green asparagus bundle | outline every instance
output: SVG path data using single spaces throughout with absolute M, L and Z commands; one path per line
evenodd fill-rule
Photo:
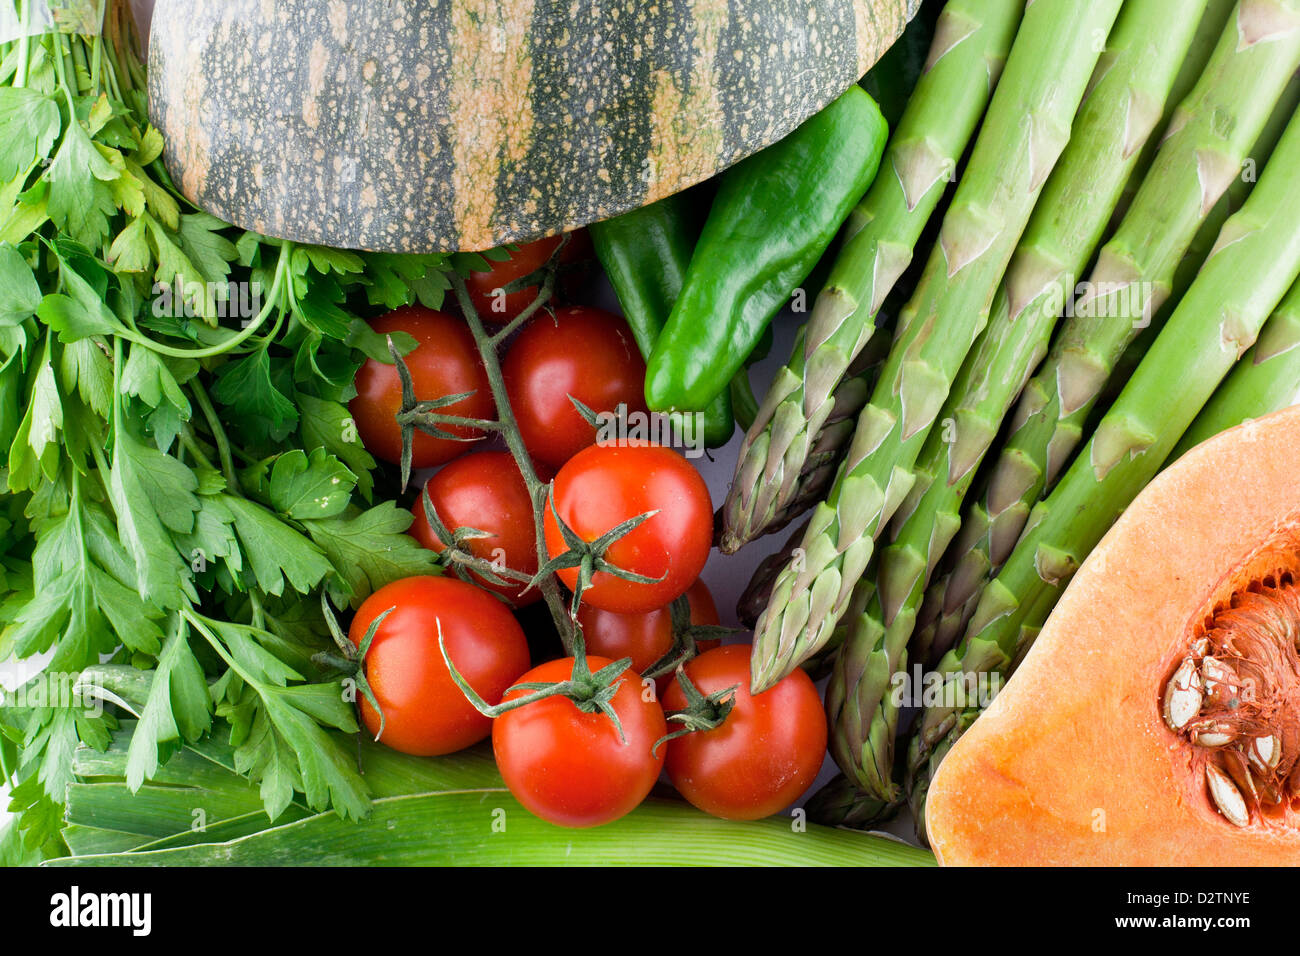
M 1063 326 L 1044 365 L 1027 386 L 1012 419 L 1012 432 L 990 472 L 987 490 L 956 550 L 951 574 L 945 575 L 943 599 L 930 602 L 942 618 L 930 643 L 941 651 L 961 634 L 985 583 L 1006 559 L 1020 535 L 1032 506 L 1053 482 L 1080 442 L 1089 413 L 1127 347 L 1171 296 L 1180 265 L 1199 230 L 1231 183 L 1238 179 L 1253 146 L 1258 142 L 1300 61 L 1300 31 L 1293 27 L 1300 10 L 1297 0 L 1248 0 L 1239 4 L 1196 87 L 1174 112 L 1170 129 L 1122 224 L 1103 249 L 1073 315 Z M 1285 121 L 1291 111 L 1279 111 Z
M 983 502 L 987 495 L 988 477 L 986 473 L 976 501 L 968 502 L 959 533 L 926 590 L 909 650 L 910 658 L 928 668 L 959 638 L 973 613 L 989 569 L 989 515 Z M 1241 207 L 1255 179 L 1246 166 L 1207 216 L 1174 273 L 1172 293 L 1147 328 L 1141 330 L 1124 351 L 1092 410 L 1094 417 L 1118 396 L 1167 319 L 1195 278 L 1230 214 Z M 1300 101 L 1300 74 L 1293 77 L 1251 153 L 1250 163 L 1265 163 Z M 1216 12 L 1212 9 L 1206 15 L 1192 48 L 1196 49 L 1207 20 Z M 953 582 L 953 573 L 959 574 L 957 581 L 976 581 L 978 586 Z M 946 603 L 964 598 L 964 602 L 951 607 Z M 1140 167 L 1131 179 L 1139 179 Z
M 951 0 L 939 18 L 928 61 L 892 139 L 879 176 L 847 221 L 845 240 L 790 363 L 777 374 L 742 445 L 731 489 L 722 509 L 721 549 L 728 554 L 770 530 L 783 514 L 788 522 L 796 498 L 807 498 L 807 458 L 827 442 L 822 433 L 833 413 L 836 391 L 855 357 L 873 336 L 878 309 L 911 260 L 913 250 L 952 176 L 990 97 L 1024 7 L 1024 0 Z
M 985 324 L 1004 270 L 1043 186 L 1069 138 L 1070 126 L 1101 52 L 1097 37 L 1107 35 L 1121 5 L 1114 0 L 1085 3 L 1039 0 L 1027 9 L 973 152 L 915 294 L 901 315 L 899 331 L 870 403 L 859 418 L 852 445 L 827 500 L 815 509 L 801 552 L 777 579 L 772 599 L 756 628 L 752 669 L 753 691 L 764 691 L 825 644 L 848 605 L 851 592 L 870 561 L 876 537 L 907 494 L 914 478 L 912 467 L 963 360 Z
M 1300 284 L 1296 284 L 1290 291 L 1268 321 L 1255 344 L 1237 364 L 1183 436 L 1169 457 L 1169 464 L 1200 443 L 1228 429 L 1295 404 L 1300 397 L 1300 328 Z
M 832 727 L 831 752 L 846 775 L 887 807 L 901 796 L 892 778 L 894 731 L 902 695 L 892 692 L 907 669 L 909 641 L 928 578 L 959 527 L 962 503 L 978 466 L 996 436 L 1003 417 L 1045 352 L 1069 287 L 1099 245 L 1113 209 L 1148 137 L 1154 132 L 1207 0 L 1130 0 L 1121 13 L 1097 69 L 1089 95 L 1076 118 L 1069 144 L 1049 179 L 1011 262 L 988 324 L 962 370 L 917 460 L 911 493 L 896 517 L 892 542 L 879 553 L 876 598 L 866 607 L 867 620 L 850 627 L 827 690 L 826 703 Z
M 937 669 L 946 676 L 942 702 L 924 709 L 908 751 L 909 789 L 914 810 L 923 802 L 925 784 L 935 764 L 935 750 L 971 712 L 969 691 L 979 675 L 1006 674 L 1025 653 L 1078 566 L 1131 501 L 1153 477 L 1234 364 L 1255 341 L 1263 325 L 1300 274 L 1300 193 L 1293 178 L 1300 167 L 1300 118 L 1293 118 L 1244 207 L 1229 219 L 1202 270 L 1128 384 L 1053 492 L 1035 508 L 1028 527 L 996 579 L 986 588 L 962 642 L 945 656 Z

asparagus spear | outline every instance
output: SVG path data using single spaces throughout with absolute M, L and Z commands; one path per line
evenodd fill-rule
M 1198 82 L 1236 7 L 1237 0 L 1210 0 L 1197 28 L 1196 33 L 1170 92 L 1159 129 L 1167 130 L 1175 108 L 1185 99 Z M 1134 171 L 1125 187 L 1116 209 L 1115 225 L 1126 215 L 1160 145 L 1160 139 L 1150 139 L 1145 146 Z M 1210 241 L 1218 234 L 1216 229 Z
M 1102 49 L 1096 38 L 1107 35 L 1120 7 L 1118 0 L 1038 0 L 1028 7 L 979 136 L 917 290 L 900 317 L 900 329 L 869 404 L 860 415 L 852 444 L 827 500 L 814 510 L 802 552 L 777 578 L 772 600 L 756 627 L 751 679 L 754 693 L 770 687 L 828 641 L 874 551 L 874 539 L 906 495 L 913 480 L 913 464 L 967 352 L 984 325 L 1002 274 L 1039 194 L 1068 139 L 1071 123 Z
M 866 829 L 886 818 L 898 808 L 896 804 L 885 804 L 860 790 L 843 773 L 834 777 L 808 800 L 805 806 L 810 821 L 827 826 L 839 826 L 857 829 Z
M 894 733 L 899 703 L 890 691 L 896 676 L 907 671 L 907 647 L 930 573 L 960 526 L 962 502 L 1007 410 L 1046 351 L 1063 301 L 1063 293 L 1093 254 L 1146 140 L 1154 131 L 1207 0 L 1131 0 L 1121 12 L 1096 71 L 1088 97 L 1076 117 L 1069 143 L 1052 173 L 1010 263 L 987 326 L 962 369 L 938 418 L 945 426 L 931 431 L 917 460 L 911 494 L 895 517 L 893 541 L 879 552 L 876 597 L 866 608 L 865 620 L 849 629 L 826 692 L 832 754 L 848 777 L 887 807 L 901 796 L 892 778 Z
M 1169 131 L 1122 225 L 1102 251 L 1089 283 L 1098 296 L 1081 298 L 1078 312 L 1065 323 L 1044 365 L 1027 386 L 1012 419 L 1012 433 L 990 471 L 986 493 L 963 534 L 950 575 L 945 576 L 943 597 L 928 604 L 941 615 L 932 644 L 943 649 L 962 632 L 985 584 L 1006 559 L 1020 535 L 1033 504 L 1052 483 L 1082 438 L 1083 427 L 1098 395 L 1129 344 L 1172 291 L 1189 246 L 1258 141 L 1267 147 L 1267 127 L 1273 114 L 1287 121 L 1295 108 L 1283 92 L 1300 62 L 1300 31 L 1292 26 L 1300 13 L 1297 0 L 1244 0 L 1236 8 L 1198 84 L 1175 112 Z
M 902 34 L 859 82 L 877 104 L 891 129 L 895 129 L 900 121 L 917 83 L 925 69 L 938 15 L 937 4 L 924 5 L 907 25 Z
M 978 674 L 1006 674 L 1027 650 L 1074 571 L 1140 490 L 1153 478 L 1179 439 L 1242 354 L 1255 342 L 1262 326 L 1300 274 L 1300 190 L 1295 187 L 1295 171 L 1300 168 L 1300 115 L 1293 118 L 1244 207 L 1227 221 L 1209 258 L 1132 378 L 1054 491 L 1035 508 L 1030 524 L 996 579 L 986 588 L 962 642 L 945 656 L 937 669 L 945 675 L 945 702 L 924 708 L 908 750 L 912 803 L 917 806 L 932 767 L 932 749 L 950 734 L 961 716 L 973 712 L 963 701 L 964 691 Z
M 729 554 L 760 535 L 801 495 L 808 455 L 825 441 L 821 435 L 834 406 L 833 394 L 854 358 L 875 332 L 874 318 L 890 289 L 906 269 L 924 227 L 934 211 L 987 104 L 1024 7 L 1024 0 L 951 0 L 939 18 L 925 70 L 895 132 L 877 179 L 849 218 L 842 247 L 809 318 L 807 333 L 787 365 L 778 372 L 742 445 L 731 489 L 724 504 L 720 549 Z
M 1300 394 L 1300 284 L 1296 284 L 1290 291 L 1268 321 L 1254 346 L 1237 364 L 1181 439 L 1168 459 L 1170 463 L 1195 446 L 1221 432 L 1296 403 Z
M 773 514 L 769 523 L 762 530 L 762 534 L 777 533 L 824 498 L 849 447 L 857 418 L 869 400 L 875 382 L 889 350 L 888 334 L 881 334 L 873 337 L 851 362 L 846 374 L 835 388 L 830 398 L 829 411 L 805 457 L 791 497 Z M 882 321 L 876 327 L 883 332 L 889 331 Z

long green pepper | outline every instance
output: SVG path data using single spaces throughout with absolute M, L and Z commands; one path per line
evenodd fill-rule
M 687 190 L 612 219 L 592 223 L 588 229 L 597 256 L 618 297 L 622 310 L 643 358 L 650 358 L 682 289 L 700 229 L 700 217 L 693 213 L 694 196 Z M 735 429 L 730 390 L 723 390 L 698 414 L 705 447 L 717 448 L 729 441 Z
M 647 365 L 646 400 L 655 411 L 700 411 L 729 386 L 772 319 L 821 258 L 851 210 L 875 177 L 887 136 L 887 125 L 870 96 L 856 84 L 782 140 L 724 172 L 673 311 Z

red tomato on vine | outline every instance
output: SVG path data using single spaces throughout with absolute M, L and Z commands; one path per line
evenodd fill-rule
M 694 806 L 716 816 L 732 819 L 758 819 L 775 813 L 798 800 L 816 778 L 827 750 L 827 723 L 820 695 L 809 676 L 799 668 L 768 690 L 755 696 L 749 693 L 751 648 L 746 645 L 728 645 L 710 651 L 685 664 L 685 673 L 704 696 L 735 687 L 734 705 L 719 727 L 687 734 L 666 742 L 665 770 L 672 784 Z M 674 682 L 664 694 L 663 705 L 668 713 L 686 707 L 688 698 L 679 683 Z
M 565 827 L 593 827 L 615 820 L 639 806 L 656 782 L 664 760 L 663 748 L 653 754 L 654 743 L 668 732 L 663 710 L 652 695 L 645 695 L 639 675 L 625 669 L 608 704 L 619 718 L 623 735 L 609 715 L 599 710 L 585 712 L 567 696 L 550 696 L 497 716 L 492 732 L 494 753 L 505 784 L 518 801 L 540 818 Z M 566 658 L 541 664 L 523 676 L 519 684 L 567 681 L 573 673 L 574 659 Z M 598 656 L 586 659 L 591 671 L 598 671 L 614 662 Z M 518 689 L 506 695 L 506 702 L 529 693 Z
M 596 413 L 615 412 L 621 404 L 630 412 L 647 414 L 644 396 L 645 364 L 625 320 L 611 313 L 582 305 L 557 308 L 553 316 L 545 313 L 528 322 L 510 346 L 501 365 L 507 393 L 522 438 L 531 458 L 557 469 L 579 451 L 597 442 L 598 430 L 589 423 L 570 399 L 574 397 Z
M 603 610 L 584 602 L 579 609 L 578 622 L 582 630 L 588 652 L 612 659 L 631 658 L 633 671 L 643 673 L 672 649 L 674 638 L 671 608 L 663 607 L 642 613 L 624 614 Z M 697 580 L 686 592 L 690 610 L 690 624 L 718 626 L 719 618 L 714 599 L 703 581 Z M 698 654 L 719 646 L 721 640 L 707 639 L 696 642 Z M 672 674 L 667 674 L 655 680 L 660 697 L 672 681 Z
M 453 753 L 487 737 L 493 722 L 475 709 L 452 679 L 438 644 L 439 624 L 452 662 L 474 690 L 488 701 L 496 702 L 531 664 L 525 635 L 506 606 L 490 594 L 463 581 L 447 576 L 416 576 L 395 581 L 375 591 L 360 606 L 349 630 L 349 640 L 359 648 L 371 623 L 384 614 L 361 664 L 382 715 L 382 733 L 380 713 L 360 694 L 358 699 L 363 725 L 385 745 L 408 754 L 428 756 Z
M 470 392 L 474 393 L 437 411 L 443 414 L 487 420 L 493 416 L 494 405 L 487 376 L 471 332 L 460 318 L 417 305 L 397 309 L 370 322 L 372 329 L 381 334 L 404 332 L 414 336 L 418 344 L 404 359 L 412 377 L 416 400 L 427 401 Z M 376 457 L 393 464 L 400 463 L 402 447 L 401 430 L 395 418 L 402 406 L 402 391 L 397 367 L 367 358 L 355 377 L 356 395 L 348 405 L 364 447 Z M 412 436 L 412 468 L 425 468 L 444 463 L 470 449 L 467 441 L 431 436 L 417 429 Z M 463 439 L 480 438 L 483 432 L 460 426 L 447 426 L 446 431 Z
M 561 236 L 552 236 L 521 244 L 515 250 L 506 250 L 507 258 L 497 261 L 489 260 L 489 270 L 472 272 L 466 278 L 466 285 L 472 305 L 485 324 L 505 325 L 518 316 L 538 295 L 539 289 L 535 285 L 510 293 L 498 292 L 510 283 L 536 272 L 547 262 L 560 242 Z M 585 230 L 579 230 L 569 234 L 569 239 L 559 257 L 558 266 L 571 268 L 578 263 L 591 259 L 593 254 L 590 240 Z
M 504 566 L 529 576 L 536 574 L 538 565 L 533 509 L 526 484 L 513 457 L 505 451 L 486 451 L 463 456 L 445 465 L 428 480 L 425 487 L 439 519 L 450 532 L 462 527 L 488 532 L 488 537 L 466 539 L 462 546 L 472 555 Z M 447 545 L 434 534 L 425 515 L 422 497 L 412 504 L 414 519 L 410 533 L 427 549 L 441 553 Z M 481 585 L 505 596 L 520 607 L 541 599 L 539 588 L 525 589 L 525 583 L 497 584 L 476 576 Z
M 696 469 L 682 456 L 669 448 L 642 442 L 629 442 L 616 445 L 588 447 L 573 457 L 557 474 L 552 487 L 553 510 L 548 507 L 543 522 L 548 555 L 553 559 L 569 550 L 555 515 L 588 544 L 640 514 L 655 513 L 610 545 L 603 558 L 617 568 L 655 580 L 652 584 L 623 579 L 607 571 L 596 571 L 581 600 L 600 609 L 622 613 L 644 613 L 664 606 L 684 593 L 699 576 L 713 544 L 713 510 L 707 487 Z M 569 568 L 556 571 L 563 583 L 572 590 L 577 586 L 578 568 Z

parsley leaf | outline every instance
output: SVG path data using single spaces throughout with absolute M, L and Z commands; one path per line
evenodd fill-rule
M 243 435 L 253 444 L 275 444 L 286 438 L 297 426 L 298 410 L 272 381 L 270 358 L 266 349 L 259 349 L 248 356 L 222 366 L 212 390 L 213 397 L 228 408 Z
M 63 141 L 44 177 L 49 184 L 47 209 L 50 219 L 74 240 L 92 247 L 97 246 L 108 232 L 109 218 L 116 210 L 114 195 L 109 183 L 120 175 L 110 162 L 98 151 L 81 123 L 74 121 L 67 126 Z
M 65 394 L 77 393 L 85 404 L 104 420 L 109 416 L 113 395 L 113 377 L 111 361 L 91 339 L 82 339 L 65 346 L 60 357 L 61 381 Z
M 376 465 L 375 460 L 364 447 L 360 441 L 355 423 L 346 407 L 340 403 L 297 391 L 294 396 L 301 413 L 301 435 L 304 447 L 308 452 L 323 449 L 342 461 L 356 478 L 358 488 L 366 500 L 370 500 L 373 482 L 370 472 Z
M 39 485 L 41 477 L 52 479 L 58 472 L 59 450 L 57 437 L 63 426 L 63 405 L 52 362 L 53 336 L 47 333 L 41 357 L 36 364 L 25 412 L 16 430 L 9 452 L 9 470 L 8 483 L 11 490 L 33 490 Z
M 0 637 L 0 657 L 12 651 L 23 657 L 55 648 L 49 667 L 55 671 L 74 671 L 98 662 L 100 656 L 111 652 L 119 642 L 142 653 L 157 653 L 163 636 L 157 623 L 160 613 L 119 577 L 134 571 L 121 545 L 104 537 L 101 530 L 107 522 L 99 504 L 83 504 L 79 494 L 74 494 L 65 513 L 37 518 L 38 538 L 32 557 L 33 595 L 17 612 L 12 626 Z
M 326 518 L 338 515 L 348 506 L 356 478 L 338 459 L 319 448 L 308 455 L 297 448 L 278 457 L 272 469 L 270 480 L 270 497 L 273 504 L 281 513 L 296 519 Z
M 352 507 L 339 516 L 304 522 L 307 532 L 328 556 L 342 582 L 345 593 L 354 607 L 375 590 L 393 581 L 407 576 L 436 573 L 436 555 L 424 549 L 411 537 L 404 533 L 412 521 L 412 514 L 390 500 L 364 511 Z
M 41 291 L 29 266 L 18 250 L 8 243 L 0 243 L 0 326 L 17 325 L 31 317 L 36 311 L 42 300 Z
M 163 608 L 179 608 L 186 598 L 194 596 L 187 567 L 169 532 L 187 533 L 192 529 L 199 502 L 195 494 L 197 482 L 194 472 L 178 460 L 138 440 L 124 421 L 120 421 L 114 431 L 113 457 L 110 471 L 109 492 L 118 520 L 121 541 L 135 561 L 137 586 L 141 595 Z
M 126 771 L 127 785 L 134 791 L 155 774 L 160 763 L 181 747 L 182 741 L 194 741 L 211 726 L 211 704 L 203 671 L 189 647 L 184 623 L 178 619 L 178 626 L 167 638 L 154 670 L 148 696 L 129 746 Z
M 234 527 L 242 546 L 242 552 L 249 562 L 258 588 L 273 595 L 283 595 L 285 579 L 296 591 L 309 592 L 331 571 L 331 565 L 319 547 L 257 503 L 226 494 L 219 499 L 232 514 Z
M 8 182 L 27 169 L 39 158 L 47 156 L 61 128 L 61 118 L 58 106 L 51 98 L 33 89 L 22 87 L 8 87 L 0 89 L 0 181 Z

